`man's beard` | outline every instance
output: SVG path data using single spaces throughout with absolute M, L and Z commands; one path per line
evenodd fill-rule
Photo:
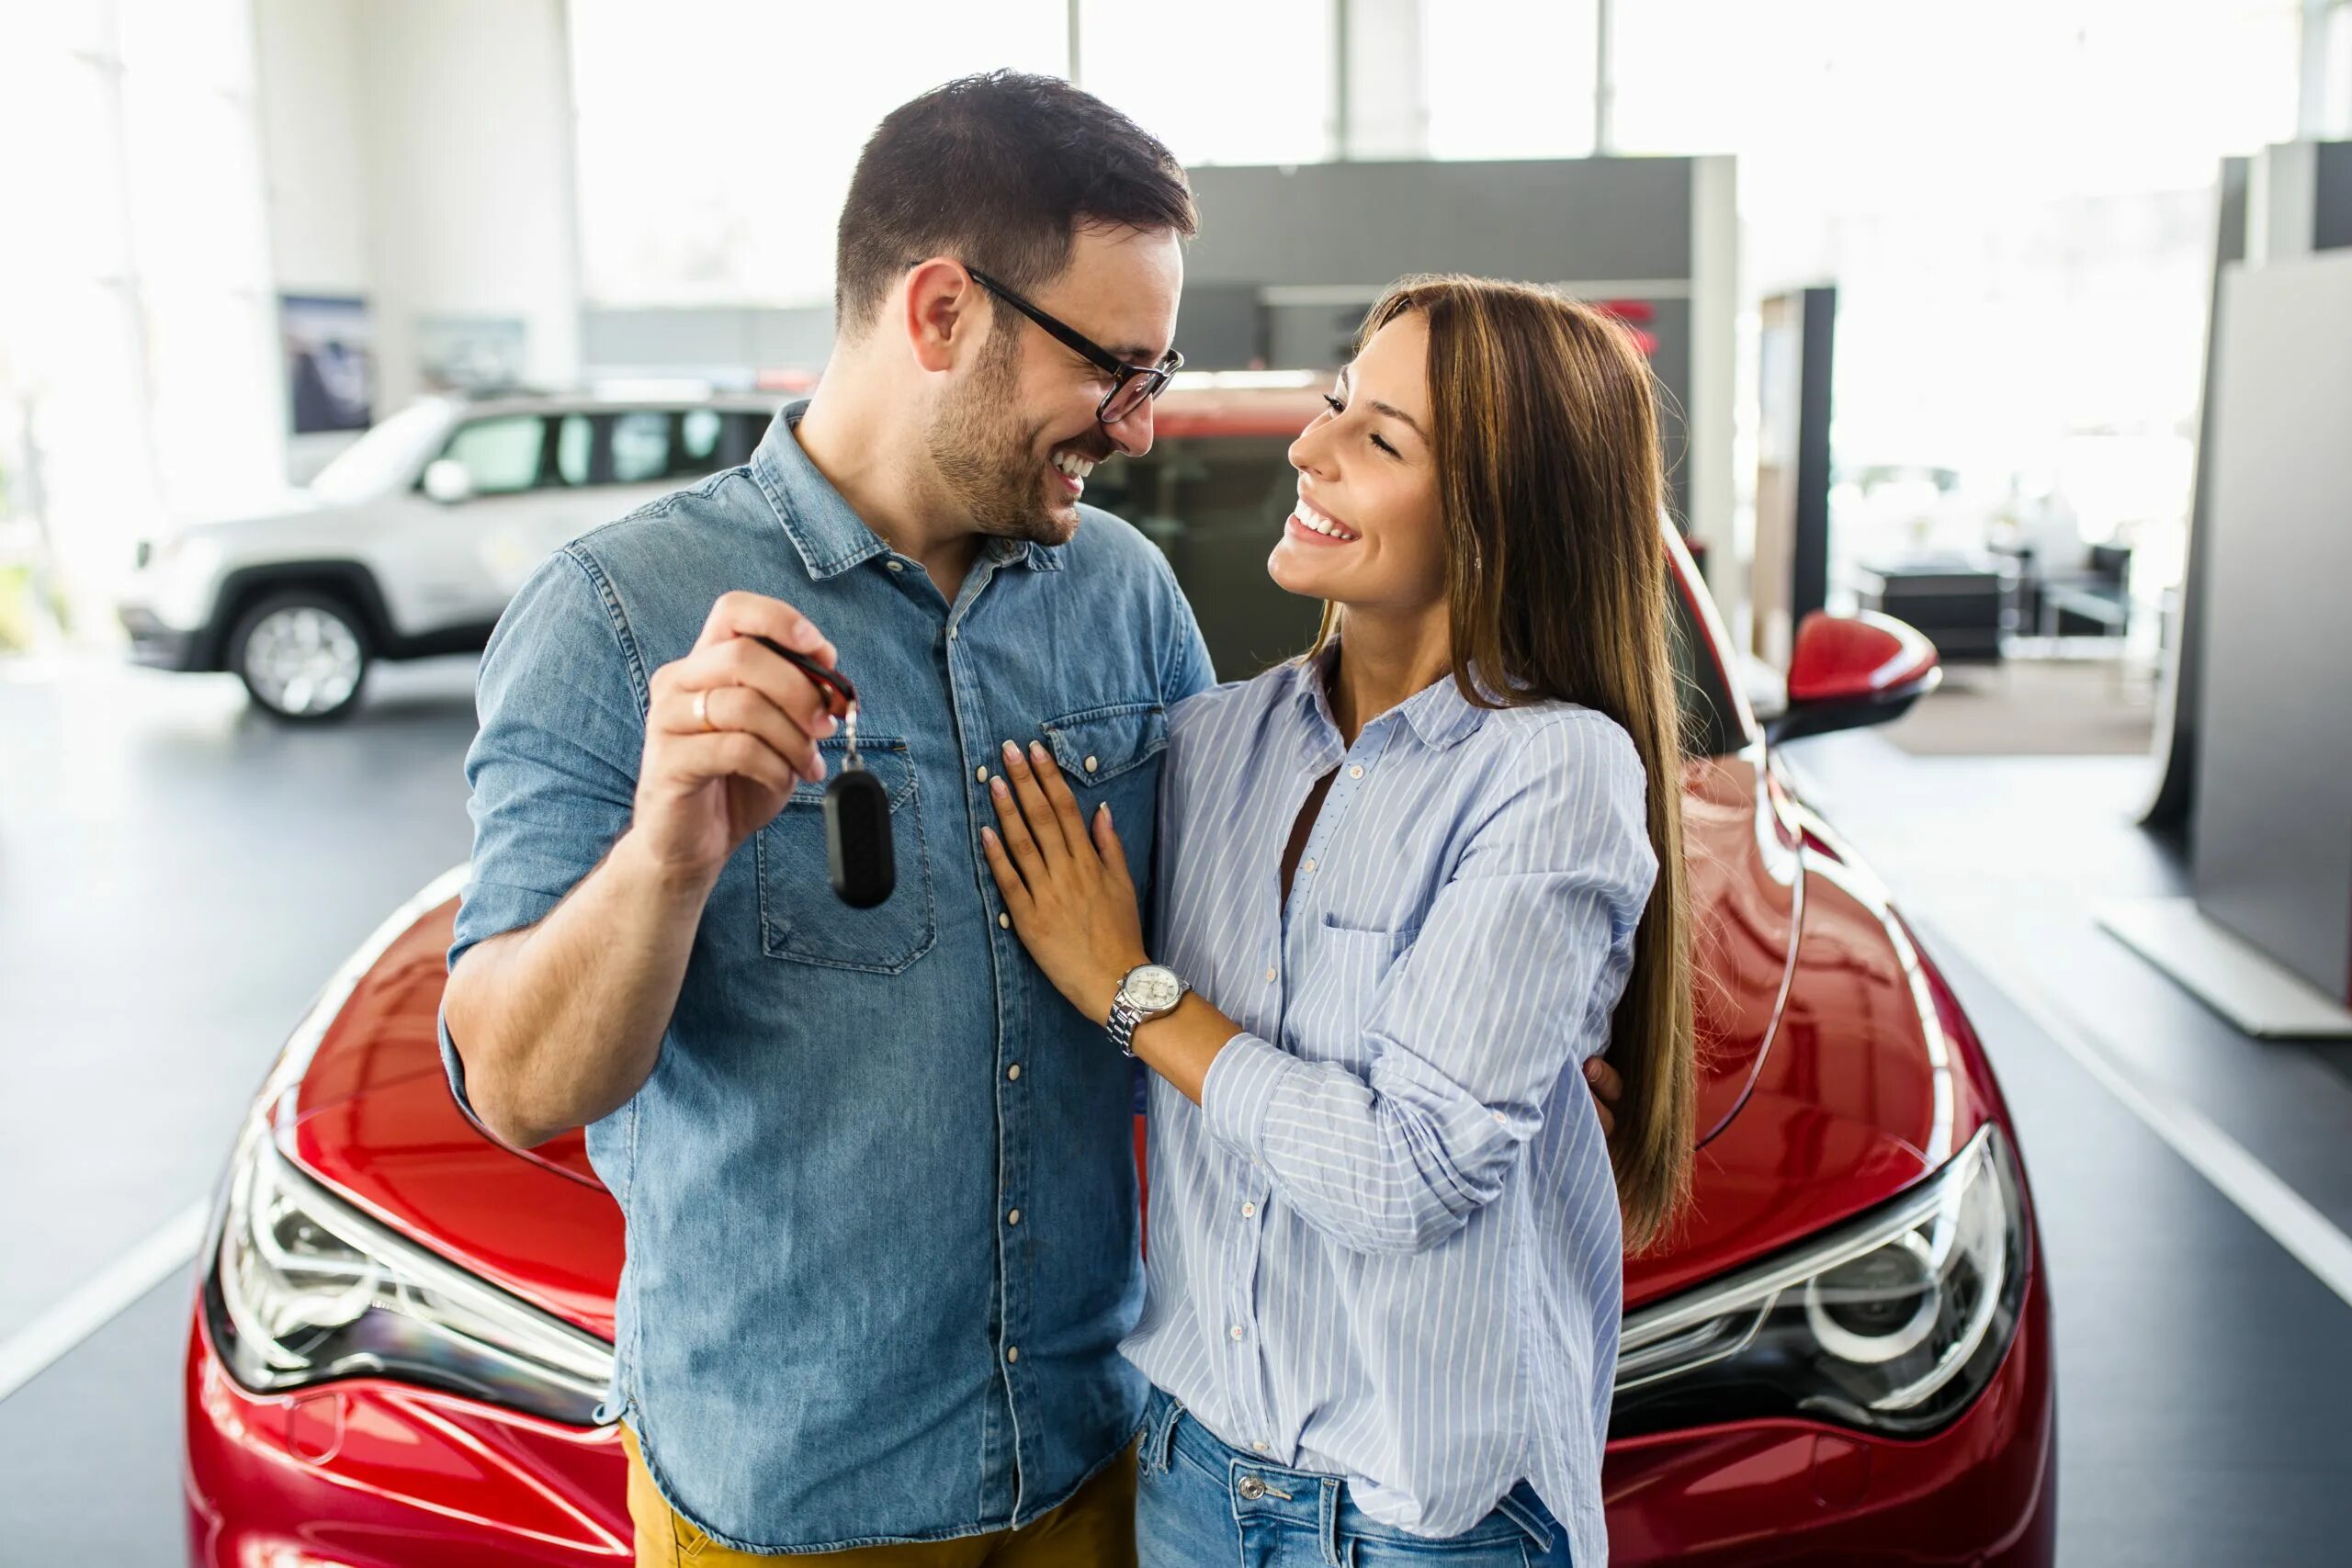
M 990 347 L 989 357 L 962 398 L 937 414 L 927 434 L 928 450 L 944 481 L 966 509 L 977 531 L 987 536 L 1028 540 L 1052 547 L 1067 543 L 1079 526 L 1074 507 L 1049 509 L 1044 494 L 1046 457 L 1036 446 L 1045 423 L 1023 426 L 1013 407 L 1018 389 L 1017 356 Z

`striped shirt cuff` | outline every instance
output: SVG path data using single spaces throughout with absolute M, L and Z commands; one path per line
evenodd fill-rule
M 1264 1122 L 1283 1080 L 1302 1064 L 1267 1041 L 1245 1032 L 1234 1035 L 1213 1059 L 1204 1081 L 1202 1100 L 1206 1127 L 1218 1142 L 1239 1157 L 1254 1161 L 1261 1159 Z

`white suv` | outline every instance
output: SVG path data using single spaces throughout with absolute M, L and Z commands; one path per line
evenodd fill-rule
M 372 661 L 478 650 L 528 572 L 564 542 L 715 470 L 745 463 L 767 427 L 777 400 L 759 393 L 643 398 L 506 393 L 494 396 L 424 398 L 375 426 L 285 503 L 263 514 L 193 524 L 138 548 L 138 570 L 118 610 L 138 662 L 175 671 L 237 672 L 260 707 L 286 721 L 324 721 L 351 712 Z

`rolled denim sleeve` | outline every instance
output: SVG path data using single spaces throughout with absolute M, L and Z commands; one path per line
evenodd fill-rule
M 542 919 L 603 858 L 629 824 L 644 735 L 642 674 L 591 561 L 574 546 L 555 553 L 531 576 L 503 615 L 485 652 L 476 687 L 480 728 L 465 762 L 474 831 L 470 877 L 461 897 L 447 963 L 452 967 L 473 944 Z M 440 1029 L 442 1053 L 455 1094 L 466 1105 L 462 1068 L 444 1018 Z
M 1632 939 L 1655 879 L 1657 862 L 1646 833 L 1645 775 L 1628 737 L 1610 721 L 1590 716 L 1538 729 L 1515 761 L 1510 786 L 1482 821 L 1412 945 L 1384 984 L 1367 1020 L 1368 1070 L 1304 1061 L 1255 1034 L 1238 1033 L 1214 1058 L 1202 1089 L 1205 1126 L 1227 1151 L 1264 1165 L 1280 1191 L 1313 1227 L 1355 1251 L 1416 1253 L 1438 1245 L 1498 1195 L 1517 1151 L 1541 1129 L 1543 1100 L 1570 1065 L 1606 1047 L 1611 1018 L 1630 973 Z

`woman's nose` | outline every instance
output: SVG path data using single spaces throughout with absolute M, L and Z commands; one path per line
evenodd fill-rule
M 1328 477 L 1328 451 L 1326 444 L 1320 439 L 1321 428 L 1319 424 L 1308 426 L 1291 445 L 1286 455 L 1291 466 L 1302 472 L 1313 473 L 1319 477 Z

